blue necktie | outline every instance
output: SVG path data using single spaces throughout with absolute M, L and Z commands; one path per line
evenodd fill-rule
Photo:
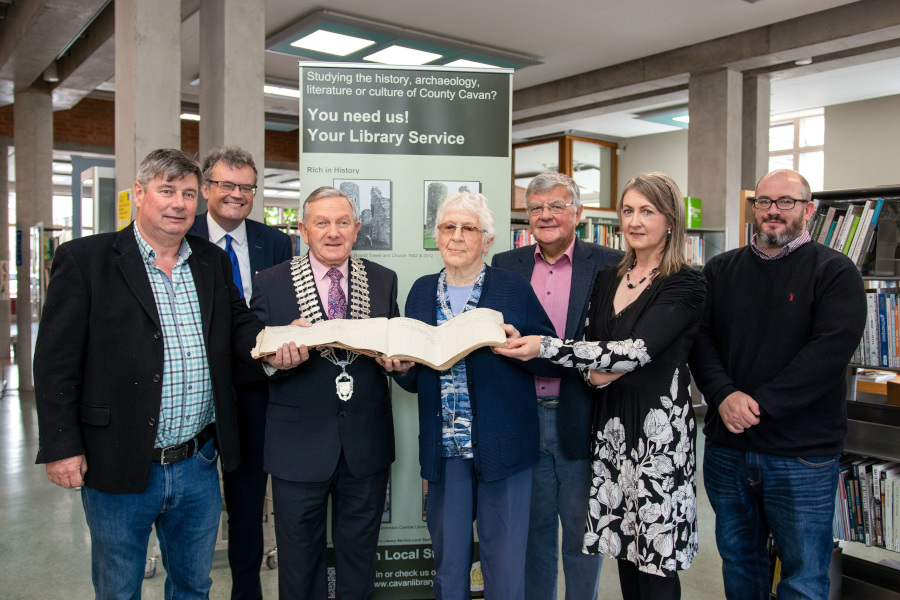
M 225 249 L 229 256 L 231 261 L 233 274 L 233 283 L 238 289 L 241 297 L 244 297 L 241 274 L 238 259 L 232 245 L 232 237 L 228 234 L 225 235 L 226 244 Z

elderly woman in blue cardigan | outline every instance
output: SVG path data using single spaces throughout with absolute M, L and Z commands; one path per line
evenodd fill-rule
M 555 375 L 555 367 L 541 360 L 520 363 L 501 357 L 482 347 L 444 371 L 389 359 L 383 364 L 405 390 L 418 393 L 420 435 L 419 450 L 422 477 L 428 481 L 426 518 L 433 545 L 436 568 L 434 591 L 437 599 L 470 599 L 470 571 L 473 555 L 473 520 L 477 522 L 480 560 L 487 598 L 524 599 L 524 570 L 533 468 L 539 456 L 539 436 L 534 374 Z M 442 272 L 417 279 L 407 298 L 404 316 L 437 326 L 468 310 L 483 306 L 503 313 L 505 322 L 530 333 L 552 335 L 553 327 L 527 280 L 518 274 L 485 266 L 484 258 L 495 238 L 493 216 L 482 194 L 463 192 L 451 194 L 437 210 L 435 238 L 445 265 Z

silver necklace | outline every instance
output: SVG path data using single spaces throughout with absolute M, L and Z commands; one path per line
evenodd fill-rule
M 308 255 L 292 258 L 291 272 L 299 308 L 302 316 L 312 323 L 324 320 L 320 306 L 317 289 L 309 261 Z M 350 319 L 369 318 L 370 310 L 370 303 L 365 266 L 361 259 L 350 256 L 350 301 L 347 306 Z M 337 350 L 331 347 L 319 347 L 319 352 L 322 357 L 342 369 L 335 379 L 336 393 L 340 400 L 347 401 L 352 397 L 354 389 L 354 379 L 345 369 L 360 356 L 355 352 L 344 349 L 345 359 L 338 358 Z
M 627 270 L 626 275 L 626 284 L 629 289 L 633 289 L 642 284 L 648 279 L 646 278 L 653 276 L 658 270 L 658 266 L 652 269 L 636 284 L 631 283 L 630 276 L 630 272 L 636 265 L 636 259 Z

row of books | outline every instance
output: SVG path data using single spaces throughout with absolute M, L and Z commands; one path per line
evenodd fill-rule
M 873 199 L 860 204 L 830 205 L 823 202 L 819 205 L 814 216 L 810 221 L 809 227 L 813 239 L 846 255 L 860 268 L 864 265 L 874 250 L 877 224 L 884 205 L 884 198 Z
M 535 241 L 530 230 L 526 229 L 515 229 L 511 231 L 511 248 L 519 248 L 525 246 L 532 245 Z
M 611 224 L 595 223 L 590 218 L 585 222 L 580 224 L 577 228 L 577 235 L 586 241 L 595 243 L 617 249 L 623 249 L 622 238 L 618 225 Z
M 705 263 L 704 258 L 704 241 L 703 237 L 695 235 L 685 235 L 684 254 L 685 261 L 690 265 L 702 265 Z
M 867 310 L 867 321 L 863 336 L 853 358 L 855 364 L 896 368 L 900 368 L 900 288 L 896 287 L 897 282 L 883 282 L 882 285 L 891 287 L 881 287 L 866 290 Z
M 864 543 L 868 546 L 874 546 L 900 552 L 900 463 L 850 454 L 841 457 L 833 523 L 833 536 L 837 539 Z

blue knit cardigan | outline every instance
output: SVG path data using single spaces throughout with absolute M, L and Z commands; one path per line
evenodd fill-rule
M 473 409 L 472 430 L 474 468 L 477 477 L 486 481 L 498 480 L 531 467 L 537 462 L 539 451 L 539 433 L 534 375 L 559 376 L 558 368 L 541 359 L 524 362 L 495 355 L 489 348 L 481 348 L 465 357 L 468 378 L 468 387 Z M 517 273 L 487 267 L 479 307 L 491 308 L 503 313 L 505 322 L 514 325 L 522 335 L 556 335 L 553 326 L 526 279 Z M 419 417 L 419 452 L 422 478 L 431 481 L 439 481 L 441 476 L 441 439 L 442 433 L 440 373 L 428 366 L 416 364 L 409 373 L 394 379 L 405 389 L 418 395 Z M 438 273 L 417 279 L 407 298 L 405 316 L 436 326 L 435 300 L 437 292 Z

